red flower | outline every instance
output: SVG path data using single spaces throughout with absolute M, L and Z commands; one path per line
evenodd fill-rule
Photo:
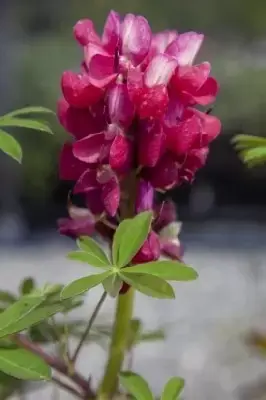
M 127 13 L 122 19 L 117 12 L 111 11 L 108 16 L 101 36 L 97 35 L 92 21 L 88 19 L 79 20 L 74 28 L 74 35 L 83 50 L 83 59 L 78 63 L 81 67 L 80 72 L 64 71 L 61 81 L 63 97 L 58 103 L 58 118 L 63 127 L 72 135 L 72 142 L 64 144 L 60 157 L 60 178 L 75 181 L 74 193 L 83 193 L 89 210 L 97 218 L 104 213 L 114 218 L 124 197 L 120 195 L 121 186 L 134 175 L 139 182 L 138 192 L 135 206 L 137 214 L 141 210 L 153 209 L 154 190 L 167 190 L 186 181 L 192 182 L 198 169 L 205 165 L 210 143 L 220 134 L 221 124 L 217 118 L 196 109 L 196 105 L 204 106 L 214 101 L 218 91 L 218 84 L 211 74 L 211 66 L 209 62 L 193 65 L 204 38 L 202 34 L 194 32 L 179 34 L 175 31 L 168 31 L 152 34 L 148 21 L 143 17 Z M 153 229 L 137 256 L 141 260 L 156 259 L 158 255 L 158 242 L 162 251 L 177 258 L 180 250 L 177 234 L 168 237 L 169 232 L 177 232 L 177 226 L 174 218 L 159 227 L 158 219 L 153 224 Z M 73 227 L 77 227 L 77 221 L 71 221 L 66 224 Z M 103 232 L 101 223 L 97 222 L 97 227 Z

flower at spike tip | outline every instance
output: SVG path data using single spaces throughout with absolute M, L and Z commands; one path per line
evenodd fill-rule
M 169 203 L 157 204 L 155 200 L 155 191 L 166 191 L 180 185 L 185 182 L 192 183 L 198 170 L 205 165 L 211 142 L 216 139 L 221 130 L 221 124 L 218 118 L 208 113 L 206 107 L 214 102 L 219 90 L 218 82 L 212 75 L 210 62 L 194 63 L 204 40 L 204 35 L 193 31 L 182 33 L 172 30 L 153 33 L 146 18 L 138 15 L 127 14 L 122 18 L 115 10 L 108 14 L 101 36 L 97 33 L 91 20 L 86 18 L 77 22 L 73 29 L 74 37 L 82 51 L 82 59 L 77 64 L 81 65 L 77 72 L 64 71 L 61 78 L 62 97 L 58 102 L 57 112 L 59 121 L 69 134 L 69 138 L 62 148 L 59 163 L 59 171 L 60 179 L 74 182 L 73 192 L 84 196 L 86 206 L 93 216 L 104 215 L 108 218 L 116 219 L 120 212 L 120 205 L 124 198 L 124 183 L 134 174 L 139 186 L 136 201 L 136 213 L 146 210 L 154 209 L 154 220 L 151 233 L 135 258 L 139 262 L 157 259 L 161 253 L 177 259 L 182 258 L 182 251 L 177 237 L 180 229 L 180 223 L 176 221 L 176 215 L 172 212 L 170 220 L 162 224 L 164 215 L 169 215 Z M 71 229 L 83 223 L 70 220 L 66 226 Z M 69 233 L 69 229 L 60 227 L 62 233 Z

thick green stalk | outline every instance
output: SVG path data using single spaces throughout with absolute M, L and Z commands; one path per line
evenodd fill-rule
M 121 370 L 127 348 L 127 344 L 130 326 L 130 322 L 132 318 L 134 294 L 133 287 L 125 294 L 118 296 L 115 320 L 111 341 L 108 360 L 103 380 L 99 390 L 98 400 L 110 400 L 116 391 L 118 382 L 118 375 Z
M 117 299 L 115 319 L 112 334 L 111 342 L 109 350 L 108 359 L 103 379 L 98 392 L 97 400 L 111 400 L 117 389 L 118 383 L 118 377 L 123 365 L 125 354 L 127 350 L 128 339 L 130 331 L 130 322 L 132 318 L 133 311 L 134 293 L 133 288 L 130 288 L 128 292 L 122 295 L 119 295 Z M 121 188 L 122 194 L 122 200 L 120 204 L 120 214 L 121 220 L 133 217 L 135 213 L 135 205 L 137 182 L 135 170 L 131 175 L 124 181 Z

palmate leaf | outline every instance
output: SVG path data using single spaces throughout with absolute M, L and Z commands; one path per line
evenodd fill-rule
M 17 326 L 35 309 L 44 301 L 44 297 L 40 296 L 33 296 L 29 295 L 23 297 L 13 304 L 0 314 L 0 337 L 4 337 L 8 334 L 11 334 L 18 331 Z
M 266 138 L 256 136 L 240 134 L 235 136 L 231 141 L 234 146 L 239 153 L 239 155 L 243 162 L 249 167 L 254 167 L 266 163 Z
M 113 273 L 110 271 L 105 271 L 107 272 L 92 275 L 81 278 L 72 282 L 63 288 L 62 292 L 61 293 L 61 300 L 68 299 L 79 295 L 100 284 Z
M 133 218 L 122 221 L 116 230 L 113 241 L 112 250 L 112 258 L 113 264 L 120 268 L 128 264 L 132 259 L 138 251 L 146 239 L 150 230 L 153 214 L 147 211 L 137 215 Z
M 19 289 L 21 294 L 23 295 L 27 295 L 28 294 L 34 290 L 36 286 L 34 279 L 30 277 L 26 278 L 22 281 Z
M 137 400 L 153 400 L 153 396 L 149 387 L 148 383 L 139 375 L 135 373 L 127 371 L 120 373 L 120 380 L 121 384 L 127 392 L 133 396 Z
M 151 297 L 163 299 L 174 299 L 175 295 L 174 291 L 172 287 L 169 283 L 162 279 L 156 276 L 141 274 L 130 274 L 128 272 L 121 274 L 123 280 L 134 288 L 142 293 Z
M 243 134 L 239 134 L 235 136 L 234 136 L 231 141 L 233 145 L 238 146 L 243 148 L 247 147 L 252 148 L 250 147 L 265 146 L 266 144 L 266 138 L 252 135 Z
M 177 377 L 173 377 L 167 382 L 164 388 L 161 398 L 161 400 L 177 400 L 184 387 L 184 379 Z
M 16 300 L 17 302 L 17 297 L 10 292 L 3 290 L 1 291 L 0 292 L 0 304 L 6 306 L 13 304 Z
M 41 321 L 46 319 L 59 312 L 65 312 L 73 308 L 72 300 L 61 301 L 60 295 L 63 285 L 46 285 L 41 289 L 36 288 L 28 295 L 24 295 L 17 301 L 0 313 L 0 338 L 26 329 L 33 325 L 37 324 Z
M 26 107 L 21 109 L 13 111 L 4 115 L 5 116 L 0 117 L 0 128 L 9 128 L 7 127 L 16 128 L 23 128 L 37 130 L 45 132 L 51 134 L 53 133 L 50 127 L 46 122 L 40 121 L 35 118 L 25 118 L 25 115 L 34 114 L 40 114 L 49 113 L 54 114 L 52 111 L 44 107 Z M 22 159 L 22 150 L 20 145 L 16 139 L 11 135 L 4 130 L 0 129 L 0 148 L 3 152 L 11 157 L 15 160 L 21 163 Z
M 3 117 L 15 117 L 23 115 L 36 114 L 51 114 L 55 115 L 54 111 L 51 110 L 45 107 L 39 106 L 30 106 L 15 110 L 4 115 L 6 116 Z
M 123 283 L 122 279 L 116 274 L 112 274 L 103 281 L 103 286 L 105 290 L 111 297 L 115 297 L 118 295 Z
M 248 149 L 242 150 L 241 150 L 239 154 L 244 163 L 245 163 L 250 167 L 261 165 L 265 163 L 266 163 L 266 146 L 259 146 L 261 147 L 256 147 Z
M 179 281 L 188 281 L 195 280 L 198 276 L 197 272 L 193 269 L 180 262 L 176 261 L 164 260 L 166 261 L 156 261 L 138 265 L 134 265 L 133 267 L 127 267 L 122 269 L 121 271 L 123 274 L 126 273 L 131 276 L 135 274 L 145 274 L 159 277 L 166 280 Z
M 20 145 L 17 141 L 17 140 L 12 137 L 14 136 L 12 136 L 6 132 L 4 130 L 0 129 L 0 149 L 6 154 L 11 157 L 15 160 L 21 163 L 22 159 L 22 150 Z
M 51 134 L 53 134 L 52 130 L 51 129 L 47 123 L 41 122 L 37 120 L 22 118 L 5 117 L 7 116 L 0 118 L 0 127 L 5 127 L 22 128 L 31 129 L 44 132 Z
M 51 377 L 51 369 L 42 359 L 28 351 L 23 349 L 0 349 L 0 370 L 19 379 L 28 380 L 49 380 Z
M 81 251 L 85 252 L 88 256 L 91 256 L 92 260 L 91 264 L 92 266 L 103 267 L 110 266 L 111 262 L 110 261 L 105 253 L 96 241 L 90 237 L 82 237 L 77 240 L 77 244 Z

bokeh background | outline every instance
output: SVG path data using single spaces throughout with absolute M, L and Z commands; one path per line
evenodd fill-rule
M 180 375 L 186 377 L 187 385 L 184 398 L 188 400 L 259 400 L 266 399 L 266 358 L 261 350 L 250 347 L 246 339 L 251 332 L 266 333 L 266 261 L 265 257 L 266 221 L 266 166 L 248 170 L 240 161 L 230 142 L 232 137 L 239 132 L 266 136 L 266 0 L 178 0 L 174 1 L 148 0 L 142 1 L 110 0 L 0 0 L 0 114 L 27 105 L 40 105 L 55 109 L 60 92 L 59 82 L 62 70 L 76 68 L 81 58 L 80 50 L 72 38 L 72 27 L 79 18 L 90 17 L 100 31 L 108 11 L 112 8 L 122 13 L 129 12 L 144 14 L 154 30 L 170 29 L 203 31 L 207 36 L 198 60 L 211 60 L 213 71 L 222 87 L 213 112 L 223 120 L 223 132 L 213 145 L 207 165 L 198 175 L 194 186 L 180 188 L 171 193 L 177 204 L 180 218 L 184 223 L 181 237 L 186 251 L 186 258 L 200 273 L 200 279 L 194 283 L 177 286 L 177 299 L 174 303 L 158 302 L 138 296 L 136 314 L 144 319 L 145 324 L 155 327 L 165 326 L 167 338 L 163 344 L 148 344 L 137 350 L 135 369 L 145 375 L 157 393 L 169 375 Z M 24 131 L 14 132 L 24 149 L 24 159 L 21 167 L 4 155 L 0 154 L 0 234 L 1 286 L 15 290 L 21 277 L 34 274 L 38 281 L 68 281 L 84 273 L 84 269 L 64 259 L 64 254 L 74 245 L 70 240 L 59 237 L 56 231 L 56 219 L 66 215 L 66 198 L 68 188 L 58 181 L 57 160 L 60 147 L 67 135 L 55 120 L 51 119 L 54 132 L 53 137 L 37 132 Z M 81 365 L 82 370 L 96 364 L 100 375 L 104 355 L 95 357 L 95 348 L 90 354 L 90 361 L 85 357 Z M 87 308 L 82 310 L 82 317 L 89 313 L 98 290 L 88 297 Z M 101 318 L 113 318 L 109 306 Z M 39 395 L 50 399 L 50 393 L 41 391 Z

